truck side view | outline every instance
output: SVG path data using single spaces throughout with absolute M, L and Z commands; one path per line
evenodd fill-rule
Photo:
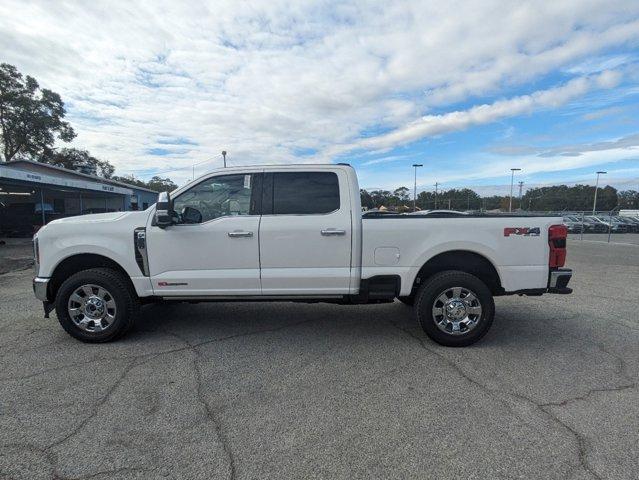
M 55 308 L 60 325 L 71 335 L 85 342 L 105 342 L 119 338 L 131 328 L 143 304 L 161 301 L 291 301 L 354 304 L 393 302 L 396 298 L 413 308 L 417 319 L 430 339 L 447 346 L 467 346 L 479 340 L 490 328 L 494 315 L 494 296 L 516 294 L 572 293 L 567 286 L 572 274 L 565 266 L 567 230 L 556 217 L 466 215 L 460 216 L 362 215 L 358 182 L 353 167 L 338 165 L 259 166 L 223 169 L 209 173 L 170 193 L 161 193 L 156 204 L 143 211 L 107 213 L 66 218 L 50 222 L 34 236 L 36 271 L 33 286 L 36 297 L 43 302 L 46 315 Z

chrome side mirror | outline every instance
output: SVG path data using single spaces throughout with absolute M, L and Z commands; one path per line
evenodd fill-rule
M 158 194 L 158 199 L 156 205 L 155 218 L 154 224 L 161 228 L 165 228 L 168 226 L 173 224 L 173 213 L 172 202 L 170 198 L 169 192 L 162 192 Z

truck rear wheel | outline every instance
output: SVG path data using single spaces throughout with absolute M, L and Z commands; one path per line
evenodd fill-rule
M 471 345 L 481 339 L 487 332 L 492 324 L 494 316 L 494 303 L 492 294 L 486 284 L 473 275 L 460 271 L 451 270 L 438 273 L 425 282 L 418 292 L 415 301 L 415 312 L 418 320 L 427 335 L 436 342 L 444 346 L 459 347 Z
M 139 300 L 124 275 L 117 271 L 106 268 L 98 268 L 81 271 L 76 273 L 63 282 L 57 293 L 55 302 L 57 318 L 65 331 L 75 338 L 85 342 L 98 343 L 111 341 L 121 337 L 132 327 L 139 310 Z

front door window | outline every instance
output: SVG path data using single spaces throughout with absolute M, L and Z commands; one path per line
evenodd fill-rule
M 174 199 L 173 207 L 178 217 L 177 223 L 203 223 L 220 217 L 246 215 L 252 214 L 251 201 L 251 186 L 253 174 L 235 174 L 233 175 L 226 175 L 209 178 L 191 188 Z

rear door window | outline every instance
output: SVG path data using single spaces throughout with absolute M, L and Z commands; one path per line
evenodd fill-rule
M 337 174 L 333 172 L 283 172 L 272 174 L 272 180 L 265 183 L 265 188 L 272 188 L 272 214 L 281 215 L 301 215 L 326 214 L 338 210 L 340 206 L 339 183 Z

